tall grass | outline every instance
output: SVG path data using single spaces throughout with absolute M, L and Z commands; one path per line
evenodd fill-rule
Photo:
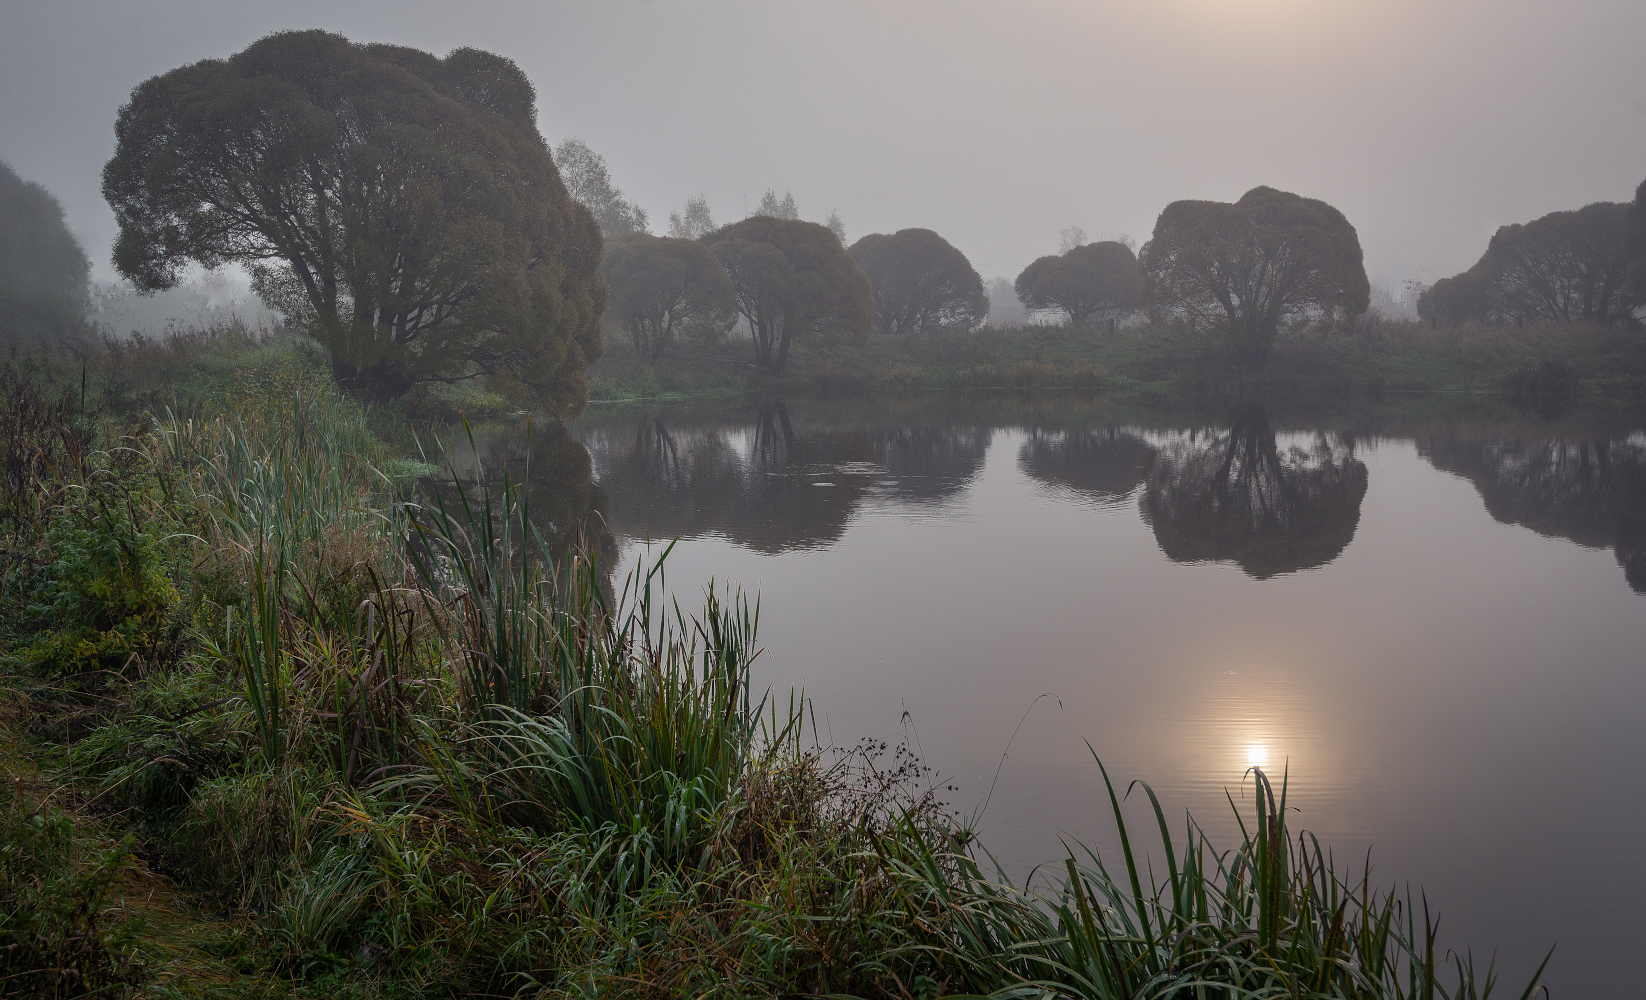
M 256 549 L 252 569 L 252 590 L 240 622 L 234 622 L 231 608 L 228 624 L 230 657 L 242 674 L 247 702 L 254 715 L 259 743 L 264 757 L 270 767 L 278 766 L 284 750 L 283 707 L 287 659 L 284 648 L 281 601 L 287 569 L 284 551 L 275 550 L 271 561 L 269 543 L 260 543 Z
M 1491 965 L 1481 974 L 1469 954 L 1436 955 L 1436 927 L 1424 902 L 1371 886 L 1369 866 L 1357 880 L 1341 876 L 1330 853 L 1311 835 L 1287 829 L 1285 780 L 1277 791 L 1263 771 L 1254 768 L 1255 810 L 1251 826 L 1229 799 L 1243 834 L 1233 851 L 1218 852 L 1192 818 L 1186 820 L 1184 846 L 1179 854 L 1158 799 L 1146 783 L 1136 782 L 1150 800 L 1158 827 L 1164 878 L 1149 863 L 1140 865 L 1112 782 L 1102 769 L 1125 865 L 1118 875 L 1097 854 L 1082 847 L 1070 850 L 1061 876 L 1046 889 L 988 879 L 973 857 L 925 853 L 920 865 L 902 870 L 914 892 L 939 903 L 947 918 L 931 946 L 960 961 L 973 987 L 998 998 L 1063 997 L 1085 1000 L 1315 998 L 1337 1000 L 1483 1000 L 1493 994 L 1497 979 Z M 1525 1000 L 1535 993 L 1542 966 L 1518 996 Z
M 711 583 L 702 615 L 689 618 L 675 601 L 663 608 L 665 551 L 651 567 L 630 573 L 615 594 L 609 594 L 603 570 L 585 555 L 574 554 L 558 567 L 531 525 L 526 492 L 505 475 L 500 496 L 473 497 L 453 471 L 454 506 L 440 496 L 414 520 L 418 536 L 408 551 L 429 593 L 442 603 L 429 617 L 440 624 L 451 662 L 461 663 L 464 696 L 475 724 L 466 746 L 472 767 L 447 759 L 447 777 L 466 768 L 460 787 L 483 784 L 497 792 L 506 818 L 542 831 L 569 828 L 627 838 L 637 870 L 694 863 L 706 847 L 759 742 L 772 747 L 798 734 L 798 705 L 782 719 L 750 700 L 750 666 L 757 654 L 758 609 L 737 592 L 719 593 Z
M 286 546 L 299 547 L 352 524 L 379 520 L 382 508 L 376 497 L 388 483 L 375 464 L 384 449 L 367 425 L 364 411 L 331 390 L 300 386 L 290 398 L 269 397 L 236 413 L 208 419 L 182 418 L 168 409 L 155 425 L 173 463 L 198 475 L 201 494 L 209 499 L 213 523 L 243 546 L 277 540 Z

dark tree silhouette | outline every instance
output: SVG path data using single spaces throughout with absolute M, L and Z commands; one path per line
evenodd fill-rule
M 945 328 L 971 329 L 988 317 L 988 303 L 980 276 L 964 254 L 931 229 L 903 229 L 893 234 L 870 234 L 853 243 L 848 252 L 869 278 L 873 289 L 875 331 L 885 334 L 918 334 Z
M 873 314 L 873 290 L 867 277 L 825 226 L 802 221 L 757 215 L 719 229 L 703 238 L 730 275 L 738 310 L 750 328 L 758 366 L 774 375 L 783 375 L 793 342 L 810 335 L 842 337 L 861 342 L 867 336 Z
M 1016 280 L 1014 290 L 1020 302 L 1031 311 L 1059 310 L 1067 313 L 1073 325 L 1083 325 L 1094 316 L 1112 319 L 1136 309 L 1140 305 L 1143 282 L 1137 259 L 1129 247 L 1120 242 L 1106 241 L 1075 246 L 1060 256 L 1042 256 L 1026 267 Z
M 1540 320 L 1605 324 L 1625 318 L 1628 311 L 1620 300 L 1629 268 L 1624 239 L 1629 206 L 1602 202 L 1573 211 L 1554 212 L 1528 223 L 1500 227 L 1481 260 L 1472 270 L 1483 274 L 1490 315 L 1507 321 Z
M 1125 504 L 1145 480 L 1154 462 L 1156 449 L 1140 436 L 1113 428 L 1050 432 L 1038 429 L 1031 432 L 1019 452 L 1019 466 L 1026 475 L 1042 483 L 1070 491 L 1091 502 L 1108 507 Z
M 23 180 L 8 164 L 0 161 L 0 316 L 1 344 L 28 341 L 62 340 L 83 334 L 89 262 L 77 240 L 66 227 L 61 203 L 40 184 Z
M 116 120 L 117 151 L 104 170 L 104 192 L 121 225 L 113 262 L 140 290 L 171 288 L 191 261 L 210 268 L 235 261 L 252 267 L 260 293 L 306 328 L 329 352 L 339 384 L 372 398 L 389 398 L 418 383 L 475 381 L 564 417 L 580 412 L 587 399 L 585 368 L 600 354 L 599 318 L 606 288 L 597 271 L 602 240 L 591 213 L 568 196 L 536 126 L 535 91 L 511 61 L 476 49 L 457 49 L 443 59 L 401 46 L 353 44 L 337 35 L 307 30 L 269 35 L 231 58 L 192 64 L 140 83 Z
M 1353 443 L 1317 436 L 1311 447 L 1280 450 L 1264 408 L 1252 403 L 1241 412 L 1226 433 L 1171 444 L 1159 451 L 1139 505 L 1167 558 L 1180 562 L 1232 561 L 1257 580 L 1324 565 L 1338 557 L 1353 539 L 1367 485 L 1367 467 L 1354 457 Z
M 1487 276 L 1476 268 L 1454 276 L 1440 279 L 1420 295 L 1417 307 L 1419 318 L 1435 326 L 1456 326 L 1471 322 L 1484 322 L 1488 317 Z
M 1629 206 L 1626 220 L 1624 249 L 1627 265 L 1624 308 L 1631 313 L 1646 306 L 1646 179 L 1636 189 L 1634 200 Z
M 1226 331 L 1242 361 L 1262 365 L 1282 323 L 1293 320 L 1344 321 L 1366 312 L 1371 294 L 1357 233 L 1341 212 L 1324 202 L 1260 186 L 1232 204 L 1206 201 L 1175 201 L 1163 211 L 1139 256 L 1154 308 Z
M 725 327 L 735 318 L 735 301 L 729 275 L 710 249 L 698 241 L 636 233 L 610 239 L 600 267 L 610 289 L 606 314 L 627 332 L 638 355 L 655 362 L 682 329 L 689 327 Z

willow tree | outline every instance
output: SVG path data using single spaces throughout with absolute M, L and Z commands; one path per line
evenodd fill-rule
M 800 338 L 820 336 L 862 341 L 867 337 L 874 309 L 871 283 L 830 230 L 816 223 L 756 215 L 710 233 L 703 238 L 731 277 L 737 309 L 749 327 L 759 367 L 774 375 L 783 375 L 792 344 Z
M 117 151 L 104 170 L 104 192 L 120 223 L 114 265 L 143 291 L 173 287 L 188 265 L 246 264 L 265 298 L 299 322 L 329 353 L 338 383 L 371 399 L 391 398 L 420 383 L 471 381 L 566 417 L 586 403 L 585 369 L 600 353 L 599 317 L 606 295 L 598 269 L 602 241 L 593 216 L 569 197 L 536 125 L 535 90 L 512 61 L 474 49 L 457 49 L 443 59 L 406 47 L 355 44 L 333 33 L 306 31 L 271 34 L 230 58 L 187 65 L 139 84 L 117 117 Z
M 20 342 L 77 339 L 88 333 L 84 316 L 88 287 L 89 262 L 79 243 L 65 225 L 63 209 L 57 199 L 40 184 L 23 180 L 9 165 L 0 160 L 0 346 L 10 346 Z
M 848 252 L 871 280 L 874 303 L 874 329 L 883 334 L 923 333 L 941 328 L 973 328 L 988 317 L 988 303 L 980 276 L 963 253 L 931 229 L 910 228 L 891 234 L 868 234 L 851 245 Z
M 1020 273 L 1013 287 L 1019 300 L 1030 311 L 1065 311 L 1074 325 L 1083 325 L 1095 315 L 1111 320 L 1134 310 L 1140 305 L 1142 281 L 1136 257 L 1126 244 L 1113 240 L 1073 246 L 1061 255 L 1039 257 Z M 1079 227 L 1070 227 L 1077 234 Z
M 607 314 L 626 331 L 638 355 L 655 362 L 683 329 L 690 327 L 725 327 L 735 318 L 734 288 L 725 269 L 708 246 L 693 240 L 634 233 L 612 239 L 607 245 L 601 267 L 611 291 Z
M 1262 365 L 1283 321 L 1340 322 L 1363 314 L 1369 306 L 1370 290 L 1357 233 L 1341 212 L 1325 202 L 1259 186 L 1232 203 L 1187 200 L 1170 203 L 1158 218 L 1151 240 L 1142 247 L 1140 259 L 1152 304 L 1161 311 L 1225 331 L 1242 361 Z
M 1499 227 L 1482 258 L 1472 270 L 1484 274 L 1489 311 L 1494 318 L 1511 321 L 1537 320 L 1606 324 L 1622 320 L 1628 312 L 1622 301 L 1629 265 L 1624 241 L 1630 206 L 1599 201 L 1576 210 L 1554 212 L 1526 223 Z
M 1469 322 L 1484 322 L 1488 317 L 1487 276 L 1478 269 L 1472 269 L 1454 276 L 1440 279 L 1421 293 L 1417 305 L 1418 317 L 1436 326 L 1457 326 Z

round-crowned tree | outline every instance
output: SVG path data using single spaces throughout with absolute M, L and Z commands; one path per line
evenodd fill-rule
M 871 283 L 828 227 L 810 222 L 756 215 L 717 230 L 702 238 L 725 268 L 731 280 L 738 312 L 749 325 L 759 366 L 774 375 L 783 375 L 793 342 L 807 336 L 841 337 L 861 342 L 868 336 L 874 307 Z
M 870 280 L 873 290 L 875 331 L 885 334 L 921 333 L 944 328 L 973 328 L 988 317 L 988 303 L 981 277 L 963 253 L 938 234 L 928 229 L 910 228 L 891 234 L 870 234 L 853 243 L 848 252 Z
M 609 239 L 600 268 L 610 287 L 607 314 L 626 330 L 639 356 L 654 362 L 684 328 L 695 326 L 725 327 L 736 316 L 732 282 L 724 267 L 708 247 L 694 240 L 633 233 Z
M 1260 186 L 1233 203 L 1185 200 L 1172 203 L 1163 211 L 1139 257 L 1154 308 L 1226 331 L 1242 361 L 1262 365 L 1283 321 L 1302 319 L 1333 323 L 1363 314 L 1369 306 L 1370 290 L 1357 233 L 1341 212 L 1324 202 Z
M 1072 324 L 1083 325 L 1095 316 L 1112 319 L 1136 309 L 1140 302 L 1142 280 L 1136 257 L 1127 245 L 1112 240 L 1073 246 L 1062 255 L 1037 258 L 1017 278 L 1014 289 L 1020 302 L 1031 311 L 1057 310 L 1067 313 Z
M 66 227 L 61 203 L 40 184 L 23 180 L 8 164 L 0 161 L 0 314 L 3 318 L 4 341 L 59 341 L 85 334 L 84 312 L 90 263 L 80 245 Z
M 1484 275 L 1489 311 L 1495 318 L 1517 322 L 1532 319 L 1559 322 L 1586 322 L 1604 324 L 1622 319 L 1627 310 L 1619 307 L 1628 271 L 1625 236 L 1629 205 L 1599 201 L 1575 210 L 1553 212 L 1527 223 L 1501 226 L 1492 238 L 1485 253 L 1473 269 Z
M 1454 326 L 1473 321 L 1477 322 L 1486 320 L 1488 313 L 1486 276 L 1476 268 L 1454 276 L 1440 279 L 1421 293 L 1417 305 L 1418 317 L 1436 326 Z
M 355 44 L 333 33 L 305 31 L 272 34 L 226 60 L 207 60 L 146 80 L 117 116 L 117 152 L 105 168 L 103 190 L 121 225 L 113 263 L 142 290 L 171 288 L 191 262 L 210 268 L 233 262 L 250 267 L 259 293 L 302 325 L 329 352 L 339 384 L 369 398 L 388 399 L 419 383 L 478 381 L 503 394 L 562 416 L 575 415 L 587 401 L 586 368 L 601 352 L 598 318 L 605 302 L 600 232 L 590 212 L 569 197 L 535 123 L 535 89 L 512 61 L 476 49 L 458 49 L 443 58 L 401 46 Z
M 1529 320 L 1606 324 L 1626 321 L 1633 313 L 1629 252 L 1633 208 L 1626 204 L 1597 202 L 1576 210 L 1553 212 L 1527 223 L 1502 226 L 1496 231 L 1479 261 L 1469 270 L 1435 283 L 1419 301 L 1419 315 L 1438 323 L 1454 323 L 1470 319 L 1517 323 Z

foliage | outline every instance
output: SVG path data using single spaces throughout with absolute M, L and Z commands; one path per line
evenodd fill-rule
M 609 237 L 649 231 L 647 213 L 635 203 L 624 198 L 621 190 L 612 183 L 605 159 L 577 138 L 567 138 L 554 151 L 554 158 L 570 196 L 592 213 L 603 235 Z
M 85 298 L 90 266 L 86 254 L 65 224 L 61 204 L 40 184 L 23 180 L 8 163 L 0 161 L 0 278 L 20 288 L 54 294 L 73 300 Z
M 153 657 L 160 646 L 173 637 L 166 617 L 179 597 L 168 575 L 168 557 L 155 527 L 147 522 L 130 496 L 120 497 L 104 484 L 94 484 L 52 521 L 46 540 L 56 557 L 34 595 L 36 616 L 56 623 L 60 630 L 33 645 L 25 655 L 38 669 L 54 675 L 101 669 L 122 670 L 134 657 L 141 660 Z
M 784 197 L 780 200 L 775 193 L 775 189 L 767 188 L 752 215 L 794 221 L 800 218 L 796 202 L 791 192 L 786 191 Z
M 1107 241 L 1074 246 L 1059 256 L 1044 256 L 1029 264 L 1015 281 L 1014 289 L 1020 302 L 1030 311 L 1059 310 L 1067 313 L 1072 324 L 1081 326 L 1096 314 L 1112 320 L 1135 310 L 1141 302 L 1142 279 L 1137 260 L 1130 247 L 1121 242 Z
M 110 897 L 129 858 L 129 843 L 106 845 L 74 814 L 31 796 L 20 777 L 0 785 L 0 996 L 51 998 L 118 996 L 145 977 L 134 946 L 141 922 L 109 916 Z
M 177 285 L 185 264 L 252 266 L 260 293 L 301 324 L 329 353 L 337 383 L 372 399 L 389 399 L 420 383 L 477 381 L 558 414 L 578 413 L 586 396 L 583 370 L 600 352 L 597 320 L 605 295 L 597 270 L 601 240 L 592 216 L 568 197 L 535 124 L 534 90 L 513 62 L 473 49 L 458 49 L 442 60 L 409 48 L 351 44 L 339 36 L 313 31 L 272 34 L 230 58 L 188 65 L 140 84 L 116 121 L 117 151 L 104 170 L 104 191 L 120 223 L 115 266 L 141 290 Z
M 1488 277 L 1476 267 L 1454 276 L 1440 279 L 1422 293 L 1417 304 L 1418 315 L 1423 320 L 1437 326 L 1457 326 L 1470 322 L 1484 322 L 1488 317 Z
M 1099 387 L 1128 398 L 1161 394 L 1184 399 L 1237 399 L 1257 393 L 1287 398 L 1328 393 L 1374 401 L 1382 391 L 1496 393 L 1503 374 L 1550 357 L 1571 364 L 1593 398 L 1619 406 L 1646 395 L 1646 356 L 1635 328 L 1540 323 L 1506 326 L 1477 323 L 1436 327 L 1424 323 L 1365 319 L 1348 335 L 1326 336 L 1312 328 L 1280 329 L 1262 372 L 1247 369 L 1230 342 L 1178 323 L 1126 323 L 1111 334 L 1104 328 L 1048 324 L 986 326 L 973 331 L 938 331 L 920 338 L 873 337 L 862 349 L 819 343 L 797 343 L 782 381 L 706 350 L 668 354 L 656 364 L 644 364 L 625 341 L 616 341 L 590 375 L 596 397 L 605 400 L 782 393 L 791 398 L 919 389 Z M 1018 371 L 1037 373 L 1020 381 Z
M 1324 202 L 1258 186 L 1232 204 L 1206 201 L 1175 201 L 1162 212 L 1139 257 L 1152 306 L 1161 313 L 1211 325 L 1227 333 L 1240 359 L 1257 367 L 1265 361 L 1282 322 L 1291 319 L 1333 322 L 1355 319 L 1368 309 L 1370 290 L 1357 233 L 1341 212 Z
M 715 332 L 729 325 L 736 312 L 731 279 L 709 248 L 694 240 L 653 236 L 639 233 L 612 239 L 607 245 L 600 269 L 610 288 L 607 314 L 627 331 L 637 353 L 656 361 L 680 332 L 690 328 L 706 328 Z
M 870 279 L 874 298 L 874 328 L 882 334 L 918 334 L 941 328 L 974 328 L 987 317 L 988 305 L 980 277 L 964 255 L 934 231 L 923 229 L 904 229 L 890 235 L 870 234 L 853 243 L 848 252 Z
M 670 212 L 668 236 L 674 238 L 696 240 L 716 229 L 706 197 L 701 194 L 688 199 L 682 212 Z
M 1646 305 L 1646 179 L 1636 189 L 1634 200 L 1628 207 L 1625 234 L 1625 252 L 1628 270 L 1625 287 L 1625 307 L 1636 311 Z
M 77 342 L 87 339 L 85 316 L 89 262 L 79 243 L 65 225 L 61 204 L 40 184 L 23 180 L 10 165 L 0 160 L 0 345 Z
M 775 376 L 783 375 L 793 343 L 811 334 L 860 341 L 866 338 L 873 315 L 873 291 L 869 280 L 828 229 L 817 224 L 759 214 L 724 227 L 703 238 L 724 266 L 731 279 L 738 310 L 750 328 L 759 367 Z
M 1629 318 L 1621 297 L 1629 266 L 1624 242 L 1628 205 L 1598 202 L 1574 211 L 1554 212 L 1528 223 L 1504 226 L 1497 231 L 1480 261 L 1471 270 L 1485 286 L 1488 318 L 1516 322 L 1537 319 L 1559 322 L 1611 323 Z

